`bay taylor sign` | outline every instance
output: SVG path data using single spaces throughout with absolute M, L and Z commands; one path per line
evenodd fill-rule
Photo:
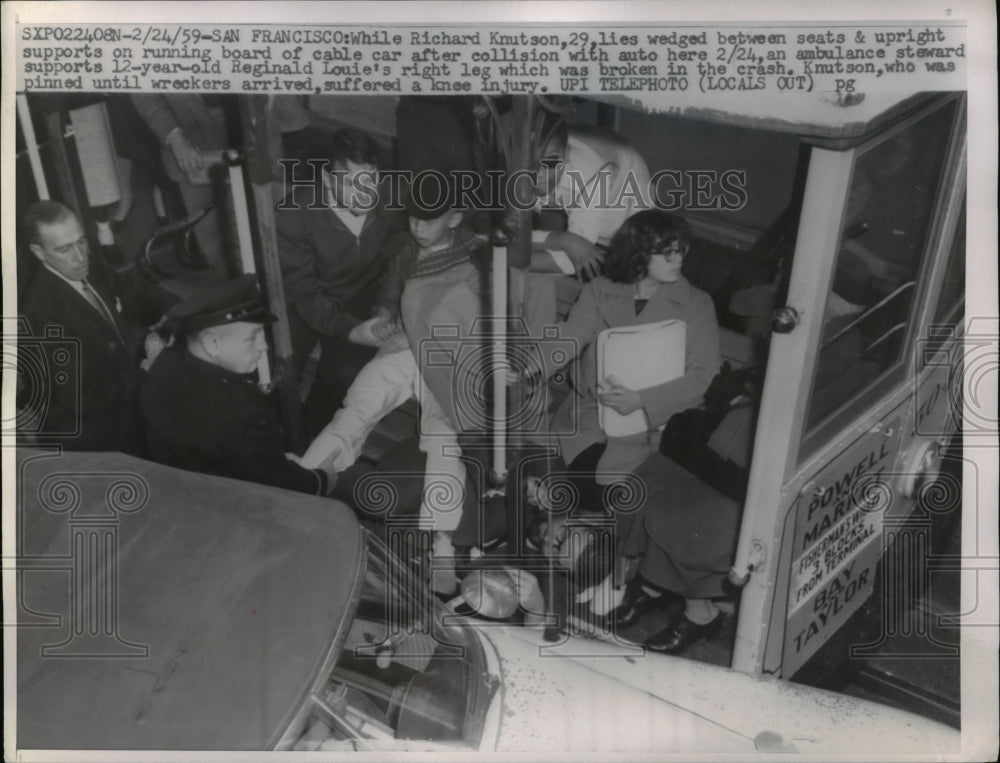
M 782 675 L 791 676 L 871 595 L 882 548 L 883 518 L 893 499 L 890 485 L 878 478 L 885 472 L 892 473 L 900 436 L 899 417 L 862 437 L 830 463 L 804 487 L 797 500 L 782 668 Z

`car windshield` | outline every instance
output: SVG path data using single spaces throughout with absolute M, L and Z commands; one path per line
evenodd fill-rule
M 432 592 L 375 538 L 367 533 L 365 563 L 356 610 L 337 638 L 335 664 L 328 680 L 312 693 L 284 741 L 295 750 L 420 749 L 428 744 L 477 748 L 490 687 L 480 641 L 438 602 Z

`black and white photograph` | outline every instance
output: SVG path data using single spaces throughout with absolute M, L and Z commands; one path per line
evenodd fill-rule
M 318 759 L 745 760 L 750 759 L 995 761 L 998 751 L 998 532 L 997 77 L 994 5 L 969 3 L 842 4 L 629 2 L 10 2 L 3 4 L 3 530 L 4 758 L 14 760 L 241 759 L 309 751 Z

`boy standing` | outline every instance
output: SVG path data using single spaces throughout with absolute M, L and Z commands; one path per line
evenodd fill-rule
M 427 455 L 421 522 L 435 531 L 434 556 L 445 557 L 453 555 L 451 536 L 460 521 L 467 472 L 459 454 L 456 432 L 459 422 L 453 390 L 458 388 L 454 376 L 465 372 L 453 365 L 420 367 L 421 344 L 432 338 L 431 326 L 455 326 L 460 336 L 468 333 L 468 327 L 482 311 L 482 283 L 476 261 L 487 244 L 462 225 L 463 216 L 447 186 L 428 201 L 417 184 L 411 191 L 407 204 L 409 231 L 395 236 L 386 247 L 390 265 L 376 311 L 382 320 L 371 329 L 379 348 L 377 355 L 363 368 L 348 391 L 343 405 L 301 458 L 302 465 L 311 468 L 330 460 L 337 471 L 354 463 L 367 436 L 384 416 L 416 394 L 421 404 L 420 447 Z M 454 574 L 435 574 L 434 588 L 449 593 L 455 586 Z
M 317 340 L 322 348 L 312 388 L 305 402 L 303 415 L 307 434 L 312 436 L 335 413 L 360 369 L 374 356 L 372 348 L 352 341 L 351 331 L 372 315 L 373 303 L 379 294 L 388 264 L 385 255 L 387 242 L 406 227 L 404 216 L 380 203 L 377 189 L 379 152 L 372 137 L 352 129 L 340 129 L 331 137 L 328 148 L 328 161 L 322 172 L 322 198 L 313 185 L 297 184 L 290 195 L 276 208 L 275 223 L 295 366 L 300 378 Z

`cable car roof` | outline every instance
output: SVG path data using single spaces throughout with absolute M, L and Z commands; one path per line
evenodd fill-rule
M 910 108 L 929 95 L 915 92 L 839 93 L 828 91 L 805 93 L 800 91 L 784 92 L 719 92 L 706 93 L 688 91 L 684 93 L 672 92 L 643 93 L 635 97 L 628 95 L 587 95 L 591 99 L 612 105 L 650 113 L 660 113 L 729 125 L 832 139 L 854 138 L 865 134 Z
M 843 94 L 828 91 L 809 93 L 800 92 L 716 92 L 706 93 L 687 91 L 628 94 L 579 94 L 581 98 L 644 113 L 669 115 L 727 125 L 833 140 L 853 139 L 863 136 L 936 94 L 908 91 Z M 387 136 L 395 137 L 395 111 L 399 96 L 326 95 L 321 99 L 311 99 L 310 107 L 314 114 L 341 122 L 358 125 L 370 131 Z

